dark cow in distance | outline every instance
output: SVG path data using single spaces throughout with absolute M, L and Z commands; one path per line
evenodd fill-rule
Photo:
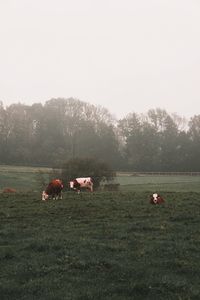
M 42 200 L 45 201 L 51 198 L 55 200 L 60 199 L 62 199 L 62 190 L 64 186 L 63 185 L 62 181 L 59 179 L 53 179 L 48 185 L 44 191 L 42 193 Z
M 153 204 L 160 204 L 164 203 L 164 199 L 157 193 L 155 193 L 151 195 L 150 198 L 150 203 Z
M 77 178 L 73 180 L 70 181 L 70 188 L 73 190 L 78 192 L 79 194 L 81 190 L 82 189 L 87 189 L 91 192 L 93 192 L 93 182 L 91 177 L 84 177 L 82 178 Z

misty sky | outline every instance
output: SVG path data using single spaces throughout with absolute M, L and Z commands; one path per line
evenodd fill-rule
M 37 102 L 44 102 L 52 98 L 62 97 L 66 98 L 73 97 L 92 104 L 104 106 L 118 118 L 125 117 L 129 112 L 144 113 L 149 109 L 158 107 L 187 117 L 200 113 L 200 0 L 72 0 L 0 0 L 0 100 L 6 105 L 19 102 L 29 104 Z

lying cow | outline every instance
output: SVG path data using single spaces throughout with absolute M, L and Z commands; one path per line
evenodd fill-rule
M 150 198 L 150 203 L 153 204 L 159 204 L 164 203 L 164 199 L 157 193 L 155 193 L 151 195 Z
M 89 190 L 92 192 L 93 192 L 93 182 L 91 177 L 88 177 L 84 178 L 77 178 L 71 181 L 70 182 L 70 188 L 78 192 L 79 194 L 81 190 L 82 189 L 84 188 Z
M 42 193 L 42 200 L 44 201 L 49 199 L 50 198 L 55 199 L 53 200 L 62 199 L 62 190 L 64 186 L 63 185 L 62 181 L 59 179 L 53 179 L 48 185 L 44 191 Z

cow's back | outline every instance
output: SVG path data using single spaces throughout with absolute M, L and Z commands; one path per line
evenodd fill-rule
M 63 186 L 62 181 L 58 179 L 55 179 L 51 181 L 48 185 L 45 191 L 46 193 L 50 195 L 56 193 L 60 193 L 63 188 Z
M 77 182 L 82 186 L 86 186 L 92 183 L 92 181 L 91 177 L 87 177 L 83 178 L 76 178 Z
M 51 182 L 51 183 L 54 187 L 58 187 L 63 188 L 63 185 L 61 180 L 59 179 L 53 179 Z

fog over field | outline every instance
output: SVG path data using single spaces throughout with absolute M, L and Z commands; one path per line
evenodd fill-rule
M 27 104 L 46 101 L 52 98 L 62 97 L 64 98 L 73 97 L 90 103 L 108 108 L 117 118 L 122 118 L 130 112 L 143 113 L 150 109 L 159 107 L 188 118 L 200 112 L 200 91 L 199 87 L 200 69 L 200 2 L 196 0 L 143 0 L 139 1 L 133 0 L 84 0 L 42 0 L 8 0 L 0 2 L 0 34 L 1 38 L 0 61 L 0 99 L 5 106 L 20 102 Z

